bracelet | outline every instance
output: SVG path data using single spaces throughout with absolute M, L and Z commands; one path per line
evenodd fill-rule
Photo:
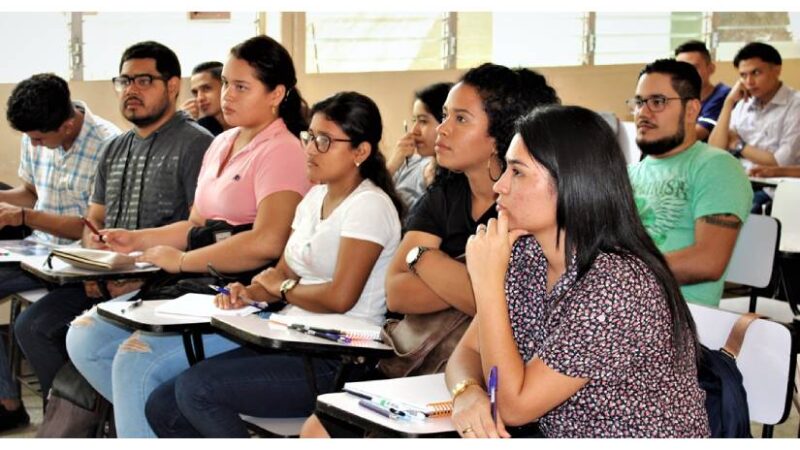
M 187 252 L 182 252 L 179 262 L 179 273 L 183 273 L 183 266 L 184 260 L 187 254 Z
M 472 378 L 468 378 L 461 381 L 455 385 L 451 392 L 453 402 L 460 395 L 466 391 L 469 387 L 474 385 L 479 387 L 482 385 L 478 381 Z

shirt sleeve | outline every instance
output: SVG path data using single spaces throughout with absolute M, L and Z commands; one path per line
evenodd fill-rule
M 693 170 L 692 192 L 691 196 L 693 219 L 715 214 L 735 214 L 743 223 L 747 218 L 752 205 L 753 193 L 751 184 L 740 163 L 732 156 L 723 152 L 716 152 L 715 156 L 710 158 Z
M 400 240 L 400 224 L 397 211 L 389 198 L 378 192 L 367 191 L 359 194 L 352 202 L 346 213 L 342 223 L 341 232 L 342 237 L 364 240 L 376 243 L 385 248 L 394 240 Z
M 33 164 L 34 157 L 33 156 L 34 148 L 31 144 L 30 138 L 24 132 L 20 142 L 20 162 L 18 170 L 18 175 L 22 181 L 28 184 L 34 185 L 33 171 L 34 173 Z
M 716 126 L 718 118 L 722 109 L 725 97 L 714 97 L 708 100 L 708 104 L 703 109 L 700 116 L 697 121 L 698 124 L 710 131 Z
M 306 194 L 310 187 L 310 183 L 307 178 L 303 151 L 296 138 L 290 139 L 282 136 L 276 146 L 259 156 L 258 161 L 253 163 L 257 166 L 254 181 L 254 194 L 257 206 L 265 198 L 276 192 L 285 191 L 291 191 L 296 192 L 302 196 Z
M 187 204 L 191 206 L 194 202 L 194 198 L 196 191 L 198 178 L 204 157 L 205 153 L 213 140 L 213 136 L 209 134 L 201 134 L 194 139 L 186 148 L 181 156 L 180 167 L 179 169 L 181 178 L 181 183 L 184 189 L 184 195 L 187 200 Z
M 800 94 L 795 94 L 789 107 L 784 122 L 784 126 L 778 148 L 774 155 L 779 166 L 783 166 L 800 164 Z
M 445 220 L 444 187 L 440 185 L 426 190 L 413 206 L 406 220 L 406 231 L 420 231 L 432 234 L 441 237 L 445 236 Z
M 109 168 L 111 161 L 109 160 L 111 151 L 111 142 L 114 140 L 109 140 L 102 144 L 100 152 L 99 162 L 97 165 L 94 183 L 93 193 L 90 202 L 101 205 L 105 205 L 106 191 L 106 182 Z

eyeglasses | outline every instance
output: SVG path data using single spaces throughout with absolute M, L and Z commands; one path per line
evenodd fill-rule
M 649 97 L 643 98 L 637 96 L 625 101 L 627 105 L 634 114 L 637 113 L 647 104 L 648 109 L 653 112 L 659 112 L 663 111 L 670 100 L 686 100 L 681 97 L 666 97 L 662 95 L 654 95 Z
M 133 83 L 139 88 L 146 89 L 150 87 L 154 80 L 159 80 L 166 81 L 167 78 L 148 74 L 140 74 L 132 76 L 122 75 L 112 78 L 112 82 L 116 91 L 118 92 L 122 92 L 126 89 Z
M 309 131 L 300 131 L 300 139 L 304 146 L 308 146 L 311 141 L 313 141 L 318 152 L 323 153 L 328 151 L 332 142 L 352 142 L 352 139 L 345 139 L 333 138 L 326 135 L 316 135 Z

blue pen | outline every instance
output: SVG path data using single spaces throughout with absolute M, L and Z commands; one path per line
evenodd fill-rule
M 269 303 L 265 302 L 257 302 L 251 299 L 247 298 L 243 296 L 240 296 L 240 300 L 241 299 L 250 306 L 254 306 L 258 308 L 263 310 L 269 308 Z M 228 288 L 210 284 L 207 286 L 218 293 L 230 296 L 230 291 Z
M 328 340 L 333 342 L 350 344 L 352 338 L 335 333 L 324 332 L 316 331 L 315 330 L 300 324 L 291 324 L 288 328 L 313 336 Z
M 498 370 L 496 366 L 493 366 L 490 370 L 488 385 L 489 394 L 490 400 L 491 413 L 493 421 L 497 424 L 497 397 L 498 375 Z
M 366 399 L 359 400 L 359 405 L 371 410 L 385 417 L 392 419 L 407 419 L 409 418 L 406 413 L 400 410 L 391 407 L 387 407 Z

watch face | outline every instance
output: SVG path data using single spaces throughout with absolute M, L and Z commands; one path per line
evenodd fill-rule
M 414 247 L 407 253 L 406 260 L 406 264 L 410 266 L 411 265 L 413 264 L 418 257 L 419 251 L 420 251 L 420 247 Z

